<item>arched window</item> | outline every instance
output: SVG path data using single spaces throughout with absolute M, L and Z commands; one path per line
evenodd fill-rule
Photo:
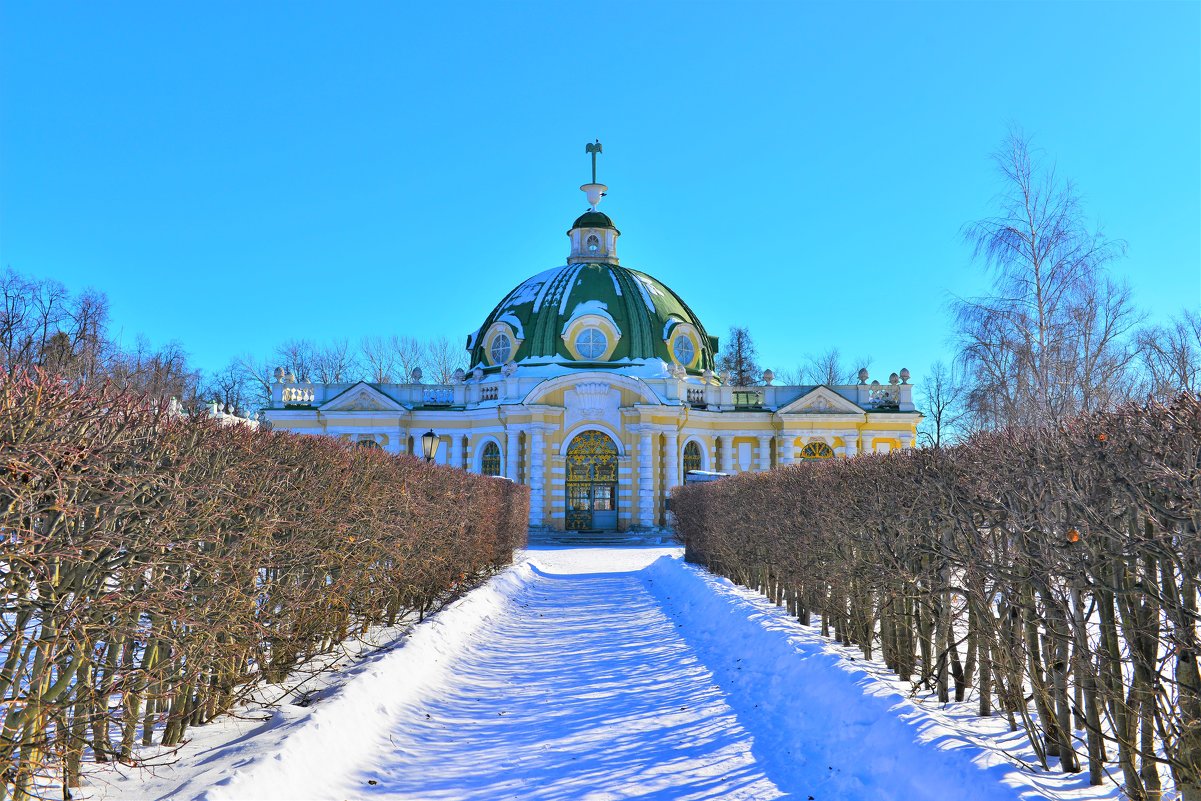
M 822 459 L 831 458 L 835 455 L 833 450 L 830 446 L 823 442 L 816 441 L 806 444 L 801 451 L 802 458 L 809 459 Z
M 588 236 L 586 243 L 587 250 L 592 253 L 597 252 L 600 248 L 600 239 L 594 234 Z
M 359 447 L 370 448 L 381 448 L 381 444 L 369 435 L 360 435 L 355 444 Z
M 501 476 L 501 456 L 499 447 L 495 442 L 489 441 L 484 446 L 481 458 L 481 474 L 489 476 Z
M 690 471 L 702 469 L 702 460 L 701 450 L 699 444 L 694 441 L 690 441 L 685 446 L 683 456 L 683 468 L 685 475 Z

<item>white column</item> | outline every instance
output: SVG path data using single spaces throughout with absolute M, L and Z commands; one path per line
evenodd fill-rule
M 848 459 L 858 454 L 858 430 L 853 430 L 842 433 L 845 445 L 845 455 Z
M 911 449 L 913 446 L 914 439 L 911 433 L 906 432 L 899 435 L 898 438 L 900 442 L 900 449 Z
M 772 437 L 769 435 L 758 437 L 758 467 L 759 471 L 765 472 L 771 469 L 771 443 Z
M 795 436 L 791 433 L 784 433 L 778 436 L 777 443 L 778 462 L 781 466 L 794 464 L 794 444 Z
M 733 435 L 722 435 L 718 437 L 720 444 L 720 472 L 729 473 L 733 473 L 733 443 L 734 439 Z
M 639 524 L 649 527 L 654 525 L 654 506 L 653 483 L 654 478 L 653 451 L 653 431 L 648 427 L 643 427 L 640 433 L 639 456 Z
M 531 430 L 531 446 L 529 478 L 530 488 L 530 526 L 543 526 L 544 500 L 544 445 L 543 428 L 535 425 Z
M 460 469 L 463 467 L 463 438 L 462 434 L 458 432 L 451 433 L 451 460 L 450 465 L 455 468 Z
M 397 446 L 395 452 L 399 454 L 408 454 L 409 452 L 408 442 L 409 436 L 409 431 L 404 428 L 400 428 L 398 432 Z
M 678 433 L 672 431 L 666 435 L 665 456 L 665 477 L 666 491 L 669 492 L 680 484 L 681 460 L 679 449 Z
M 518 471 L 519 467 L 519 436 L 521 432 L 514 428 L 506 431 L 506 450 L 505 454 L 506 462 L 506 477 L 515 482 L 519 481 Z

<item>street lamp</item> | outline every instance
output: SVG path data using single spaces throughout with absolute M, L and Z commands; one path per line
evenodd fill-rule
M 440 440 L 439 436 L 431 429 L 421 436 L 424 457 L 427 462 L 432 462 L 435 458 Z

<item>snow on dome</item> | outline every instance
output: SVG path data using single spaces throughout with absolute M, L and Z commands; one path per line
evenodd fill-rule
M 620 330 L 620 328 L 608 311 L 607 305 L 603 302 L 595 300 L 591 300 L 577 304 L 564 324 L 562 328 L 561 334 L 566 334 L 567 331 L 576 320 L 587 315 L 592 315 L 606 320 Z
M 497 318 L 497 322 L 502 322 L 508 324 L 513 330 L 518 339 L 525 339 L 523 322 L 517 317 L 510 313 L 504 313 Z
M 718 340 L 707 335 L 703 325 L 677 293 L 648 274 L 610 263 L 576 263 L 544 271 L 522 282 L 502 299 L 468 340 L 472 364 L 490 371 L 498 368 L 486 357 L 484 335 L 497 322 L 508 324 L 523 341 L 511 357 L 520 369 L 541 365 L 571 365 L 575 360 L 563 339 L 563 333 L 574 320 L 585 314 L 596 314 L 611 322 L 621 335 L 607 361 L 623 371 L 638 364 L 674 362 L 665 335 L 672 322 L 687 322 L 697 330 L 699 358 L 688 370 L 696 374 L 713 369 Z M 595 362 L 588 362 L 588 369 L 596 369 Z

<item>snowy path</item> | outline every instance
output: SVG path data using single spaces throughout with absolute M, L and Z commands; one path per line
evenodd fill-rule
M 1021 767 L 1022 735 L 1008 732 L 1001 718 L 976 719 L 967 706 L 945 709 L 916 702 L 885 667 L 826 640 L 761 597 L 681 562 L 678 549 L 531 550 L 523 561 L 415 628 L 405 644 L 370 662 L 336 692 L 307 709 L 283 708 L 261 730 L 181 761 L 177 770 L 144 793 L 107 796 L 236 801 L 251 799 L 355 799 L 450 801 L 513 799 L 549 801 L 756 799 L 790 798 L 805 801 L 1017 801 L 1116 798 L 1115 787 L 1088 788 L 1086 775 L 1068 776 Z
M 513 610 L 490 621 L 446 671 L 445 679 L 402 713 L 392 737 L 396 745 L 385 764 L 361 773 L 361 786 L 371 786 L 373 798 L 468 799 L 602 799 L 655 797 L 676 799 L 775 798 L 783 795 L 753 752 L 753 739 L 740 723 L 711 674 L 678 631 L 680 625 L 649 590 L 642 573 L 547 575 L 516 598 Z

